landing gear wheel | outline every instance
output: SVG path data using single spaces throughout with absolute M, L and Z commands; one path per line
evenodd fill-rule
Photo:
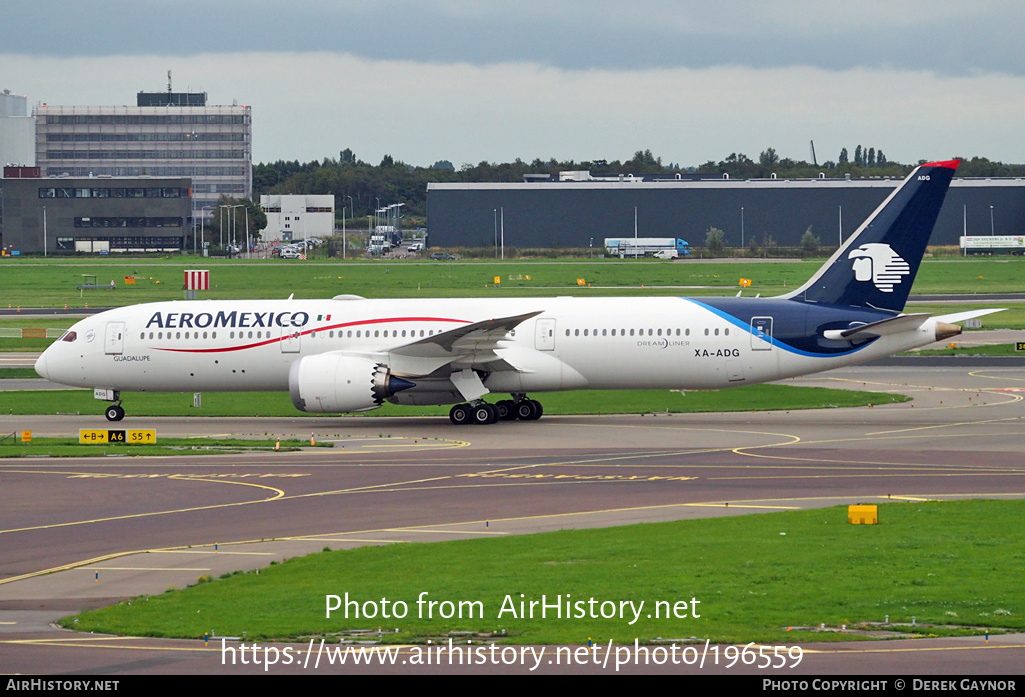
M 494 423 L 498 420 L 498 414 L 496 409 L 493 405 L 486 403 L 482 403 L 472 408 L 472 417 L 475 424 L 482 425 Z
M 108 421 L 121 421 L 125 415 L 125 410 L 119 405 L 113 404 L 106 409 L 105 415 Z
M 470 405 L 465 403 L 453 406 L 449 415 L 450 420 L 453 424 L 462 425 L 470 422 L 472 418 Z
M 531 420 L 537 420 L 541 418 L 544 412 L 543 407 L 541 403 L 535 400 L 528 400 L 533 404 L 535 408 L 535 413 Z
M 515 404 L 515 412 L 517 420 L 530 421 L 539 419 L 543 413 L 543 409 L 540 403 L 534 400 L 529 399 L 525 399 Z
M 515 403 L 511 400 L 501 400 L 495 404 L 498 414 L 498 419 L 504 421 L 516 419 Z

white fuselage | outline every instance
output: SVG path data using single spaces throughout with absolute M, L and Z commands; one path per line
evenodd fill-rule
M 583 389 L 713 389 L 770 381 L 854 364 L 935 341 L 935 327 L 930 321 L 915 331 L 886 336 L 835 355 L 810 355 L 772 337 L 771 322 L 758 329 L 686 298 L 660 297 L 652 298 L 607 298 L 375 300 L 360 299 L 175 302 L 146 304 L 103 312 L 73 325 L 74 341 L 58 340 L 41 356 L 36 369 L 52 381 L 83 387 L 129 391 L 194 392 L 209 391 L 288 390 L 289 367 L 303 357 L 330 352 L 344 352 L 388 360 L 390 350 L 479 321 L 541 311 L 515 328 L 494 349 L 491 361 L 464 358 L 462 367 L 479 371 L 489 392 L 537 392 Z M 395 402 L 416 403 L 418 390 L 431 391 L 438 403 L 458 401 L 447 374 L 410 376 L 417 385 Z M 763 299 L 765 318 L 793 309 L 792 301 Z M 454 393 L 451 400 L 436 397 L 443 392 Z

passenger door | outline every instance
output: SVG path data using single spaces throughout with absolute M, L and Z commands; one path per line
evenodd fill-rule
M 105 342 L 104 340 L 105 352 L 108 355 L 119 355 L 123 353 L 125 322 L 108 322 L 105 331 Z
M 552 351 L 555 347 L 555 332 L 556 320 L 553 318 L 545 318 L 536 320 L 535 347 L 536 350 Z

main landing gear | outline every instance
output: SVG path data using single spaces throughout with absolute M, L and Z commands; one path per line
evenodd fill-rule
M 522 396 L 515 400 L 502 400 L 494 404 L 490 404 L 481 400 L 475 403 L 464 403 L 453 406 L 449 416 L 453 424 L 461 425 L 470 423 L 483 425 L 495 423 L 500 420 L 504 421 L 517 419 L 525 421 L 538 420 L 543 414 L 543 408 L 540 402 Z

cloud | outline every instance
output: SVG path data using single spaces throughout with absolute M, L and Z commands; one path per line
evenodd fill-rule
M 866 146 L 884 150 L 889 159 L 909 162 L 975 154 L 1009 162 L 1025 162 L 1025 148 L 1017 131 L 1025 118 L 1025 78 L 1009 74 L 947 75 L 932 71 L 873 68 L 834 70 L 805 66 L 758 68 L 739 66 L 569 70 L 534 62 L 508 62 L 484 65 L 372 59 L 330 52 L 249 52 L 187 56 L 114 56 L 67 59 L 0 54 L 11 89 L 36 101 L 67 105 L 134 104 L 137 90 L 162 90 L 167 68 L 173 70 L 175 90 L 207 91 L 213 104 L 237 103 L 253 105 L 255 161 L 322 159 L 349 147 L 362 159 L 376 163 L 385 153 L 412 164 L 426 165 L 443 158 L 455 163 L 520 159 L 625 159 L 648 147 L 664 160 L 692 166 L 742 151 L 753 158 L 769 146 L 785 157 L 808 158 L 808 141 L 814 139 L 819 160 L 836 159 L 841 147 Z
M 1025 52 L 1019 51 L 1020 29 L 1025 23 L 1025 4 L 1012 0 L 977 0 L 971 3 L 871 0 L 854 3 L 823 2 L 819 0 L 735 0 L 726 4 L 694 0 L 559 0 L 491 0 L 485 3 L 469 0 L 310 0 L 286 5 L 268 0 L 223 0 L 213 3 L 190 0 L 106 0 L 101 4 L 66 0 L 6 0 L 0 7 L 0 32 L 7 52 L 42 56 L 169 55 L 180 56 L 249 53 L 255 50 L 287 54 L 295 51 L 345 53 L 369 59 L 484 65 L 525 61 L 563 69 L 639 69 L 739 65 L 755 68 L 814 66 L 841 71 L 861 67 L 935 71 L 955 75 L 983 71 L 1025 75 Z

